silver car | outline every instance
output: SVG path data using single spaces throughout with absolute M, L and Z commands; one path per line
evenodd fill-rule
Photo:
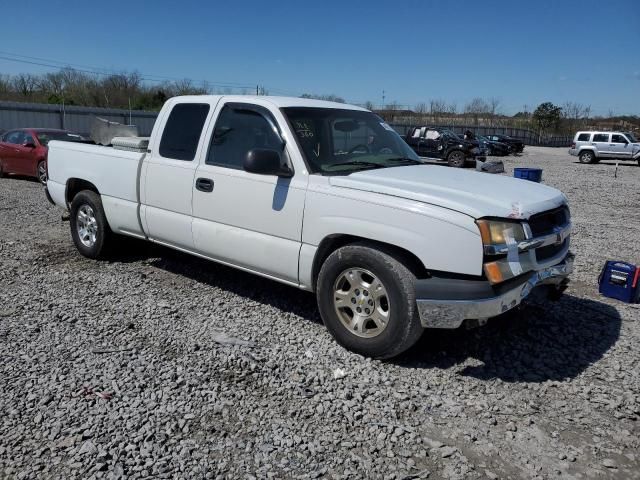
M 633 160 L 637 160 L 640 167 L 640 144 L 633 134 L 626 132 L 613 132 L 583 131 L 576 133 L 574 140 L 569 151 L 570 155 L 577 156 L 582 163 L 596 163 L 603 159 Z

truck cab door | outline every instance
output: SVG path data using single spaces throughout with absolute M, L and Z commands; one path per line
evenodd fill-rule
M 194 250 L 191 227 L 192 217 L 193 184 L 197 165 L 197 154 L 203 147 L 202 133 L 207 119 L 213 108 L 207 103 L 182 100 L 175 102 L 167 107 L 168 111 L 159 119 L 157 129 L 161 134 L 161 138 L 155 138 L 150 152 L 144 162 L 140 177 L 141 191 L 141 218 L 146 234 L 151 240 L 187 250 Z
M 430 157 L 434 158 L 439 156 L 442 149 L 441 147 L 442 143 L 442 135 L 438 131 L 430 129 L 426 129 L 423 133 L 424 156 Z
M 282 164 L 291 164 L 274 116 L 266 108 L 256 105 L 241 103 L 226 103 L 219 108 L 214 124 L 210 127 L 208 151 L 197 169 L 193 187 L 193 234 L 196 251 L 215 260 L 293 283 L 298 284 L 298 262 L 301 243 L 303 212 L 308 177 L 302 172 L 294 172 L 290 178 L 248 172 L 244 168 L 244 162 L 249 151 L 255 149 L 275 150 L 280 153 Z

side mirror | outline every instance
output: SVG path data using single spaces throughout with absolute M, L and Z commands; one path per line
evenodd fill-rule
M 21 146 L 28 148 L 36 148 L 36 145 L 32 142 L 26 142 Z
M 276 150 L 255 148 L 248 152 L 243 165 L 245 171 L 252 173 L 267 175 L 275 175 L 279 177 L 292 177 L 294 172 L 287 166 L 283 166 L 280 153 Z

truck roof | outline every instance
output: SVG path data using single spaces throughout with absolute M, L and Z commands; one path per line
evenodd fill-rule
M 291 107 L 304 107 L 321 108 L 344 109 L 351 110 L 368 111 L 367 109 L 357 106 L 349 104 L 297 97 L 273 96 L 237 95 L 197 95 L 193 96 L 181 96 L 173 97 L 174 101 L 187 100 L 193 101 L 198 99 L 214 101 L 223 98 L 227 101 L 231 101 L 243 103 L 245 102 L 264 101 L 269 102 L 278 108 Z

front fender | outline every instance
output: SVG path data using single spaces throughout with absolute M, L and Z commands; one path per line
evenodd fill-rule
M 400 198 L 366 192 L 349 191 L 349 193 L 341 196 L 309 191 L 307 196 L 303 232 L 303 243 L 316 246 L 326 237 L 338 234 L 350 235 L 394 245 L 412 253 L 421 261 L 426 269 L 470 275 L 481 275 L 483 255 L 480 233 L 472 217 L 447 209 Z

